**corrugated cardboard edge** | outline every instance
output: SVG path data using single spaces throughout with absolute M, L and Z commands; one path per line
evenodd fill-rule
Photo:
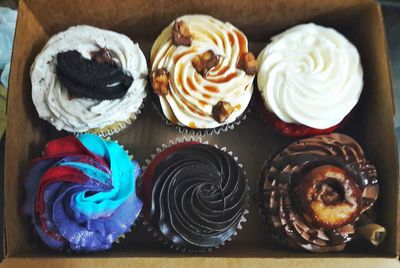
M 251 268 L 262 267 L 276 268 L 287 267 L 298 267 L 300 262 L 302 267 L 331 267 L 352 268 L 356 267 L 371 268 L 400 267 L 400 265 L 396 259 L 384 258 L 338 258 L 333 261 L 332 258 L 305 259 L 295 258 L 251 258 L 250 264 L 248 259 L 236 258 L 218 258 L 196 257 L 183 257 L 179 259 L 179 267 L 192 267 L 194 263 L 199 267 L 217 267 L 222 268 L 245 267 L 251 264 Z M 119 258 L 115 259 L 111 258 L 56 258 L 52 260 L 52 266 L 46 265 L 47 258 L 7 258 L 0 266 L 14 268 L 19 267 L 40 268 L 47 267 L 68 268 L 72 267 L 77 268 L 97 267 L 100 262 L 102 266 L 111 268 L 116 267 L 120 268 L 127 267 L 139 267 L 143 268 L 152 267 L 159 267 L 161 259 L 159 258 L 148 257 L 148 258 L 141 257 L 139 258 Z M 176 268 L 178 259 L 174 258 L 162 258 L 163 267 L 167 267 Z

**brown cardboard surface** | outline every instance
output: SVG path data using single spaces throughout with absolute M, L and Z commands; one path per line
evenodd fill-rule
M 106 258 L 93 259 L 81 258 L 58 258 L 50 261 L 44 258 L 12 258 L 6 259 L 0 267 L 14 267 L 45 268 L 49 267 L 66 268 L 72 267 L 76 268 L 99 267 L 119 268 L 130 267 L 139 267 L 143 268 L 158 267 L 168 268 L 185 267 L 216 267 L 220 268 L 249 267 L 253 268 L 262 267 L 274 268 L 293 267 L 322 267 L 327 268 L 331 267 L 350 268 L 358 267 L 369 268 L 394 268 L 400 266 L 399 262 L 395 259 L 379 258 L 362 258 L 358 259 L 352 258 L 339 259 L 325 258 L 319 258 L 318 261 L 314 260 L 300 259 L 290 259 L 254 258 L 250 260 L 241 258 L 226 258 L 222 259 L 210 258 L 183 258 L 178 259 L 168 258 L 120 258 L 116 259 Z
M 127 266 L 131 263 L 142 266 L 162 264 L 183 267 L 190 265 L 218 265 L 222 267 L 236 265 L 268 266 L 293 265 L 300 263 L 308 266 L 333 265 L 377 267 L 392 267 L 397 261 L 398 250 L 397 245 L 398 164 L 393 123 L 393 105 L 383 24 L 379 5 L 369 0 L 322 1 L 318 0 L 263 1 L 239 0 L 213 1 L 209 0 L 195 1 L 172 1 L 120 0 L 96 1 L 84 0 L 66 1 L 22 0 L 20 6 L 13 56 L 8 103 L 5 178 L 6 259 L 3 265 L 35 267 L 46 265 L 61 267 L 73 265 L 78 267 L 99 266 Z M 263 124 L 254 108 L 243 123 L 232 131 L 216 136 L 207 136 L 202 139 L 232 150 L 246 169 L 252 190 L 250 213 L 242 231 L 222 249 L 203 255 L 180 255 L 163 248 L 139 225 L 130 234 L 110 251 L 96 254 L 84 255 L 56 253 L 41 246 L 31 235 L 29 224 L 19 213 L 23 198 L 22 178 L 29 159 L 39 156 L 46 141 L 68 133 L 58 132 L 48 123 L 39 119 L 32 102 L 29 69 L 35 57 L 50 36 L 73 25 L 84 23 L 124 33 L 138 43 L 148 57 L 152 43 L 161 30 L 176 17 L 188 13 L 206 13 L 235 24 L 245 32 L 250 41 L 250 50 L 257 53 L 264 47 L 272 35 L 293 25 L 310 21 L 336 28 L 352 41 L 360 51 L 365 77 L 365 89 L 353 117 L 344 132 L 356 138 L 365 149 L 367 156 L 378 169 L 382 188 L 379 204 L 380 221 L 388 230 L 388 238 L 383 245 L 375 250 L 362 241 L 352 243 L 343 253 L 319 255 L 288 250 L 280 247 L 270 240 L 255 206 L 255 186 L 259 169 L 267 156 L 294 140 L 276 133 Z M 182 135 L 172 127 L 167 127 L 154 111 L 148 98 L 143 112 L 131 127 L 114 137 L 129 150 L 142 165 L 156 147 Z

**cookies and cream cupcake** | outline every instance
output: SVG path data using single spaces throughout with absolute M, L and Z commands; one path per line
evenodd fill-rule
M 152 87 L 156 95 L 156 101 L 160 106 L 163 116 L 175 125 L 194 130 L 218 128 L 234 122 L 242 116 L 249 104 L 253 90 L 253 81 L 257 68 L 257 63 L 252 53 L 248 52 L 248 42 L 246 37 L 239 29 L 227 22 L 222 22 L 212 17 L 205 15 L 187 15 L 178 18 L 163 30 L 153 45 L 150 58 Z
M 94 134 L 84 134 L 76 137 L 72 135 L 50 141 L 46 144 L 43 156 L 33 160 L 26 175 L 25 182 L 26 197 L 24 205 L 24 214 L 33 220 L 34 229 L 41 239 L 48 247 L 58 250 L 71 250 L 81 252 L 90 252 L 106 250 L 112 247 L 113 243 L 124 237 L 134 223 L 142 207 L 142 202 L 136 195 L 136 180 L 141 171 L 139 166 L 117 142 L 110 140 L 105 140 Z
M 51 37 L 35 60 L 31 68 L 32 98 L 37 111 L 40 117 L 48 121 L 58 129 L 76 133 L 93 132 L 104 136 L 113 134 L 124 128 L 134 119 L 139 112 L 146 94 L 145 89 L 147 81 L 147 67 L 146 60 L 138 45 L 126 36 L 122 34 L 85 25 L 72 27 Z
M 263 168 L 259 182 L 259 205 L 273 237 L 279 241 L 291 247 L 319 253 L 341 251 L 345 248 L 346 244 L 359 236 L 363 236 L 376 246 L 383 241 L 387 230 L 374 222 L 376 218 L 372 208 L 378 197 L 379 190 L 378 177 L 375 167 L 366 160 L 363 150 L 357 142 L 346 135 L 333 133 L 299 140 L 289 145 L 270 159 Z
M 257 59 L 259 68 L 257 80 L 260 99 L 261 112 L 265 120 L 276 129 L 289 136 L 308 136 L 332 132 L 338 127 L 358 102 L 363 86 L 363 72 L 359 54 L 356 47 L 340 33 L 333 29 L 311 23 L 296 26 L 287 30 L 280 34 L 272 37 L 271 42 L 262 50 Z

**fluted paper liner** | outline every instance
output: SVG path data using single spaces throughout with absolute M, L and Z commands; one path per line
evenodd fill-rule
M 247 107 L 242 114 L 238 116 L 234 122 L 222 125 L 215 128 L 211 128 L 207 129 L 203 128 L 195 129 L 180 125 L 174 123 L 167 119 L 162 110 L 158 99 L 156 95 L 152 92 L 150 92 L 153 106 L 158 114 L 162 119 L 167 126 L 171 126 L 178 130 L 180 134 L 187 135 L 197 135 L 201 136 L 210 135 L 214 135 L 212 134 L 218 135 L 222 132 L 227 132 L 234 129 L 235 127 L 239 125 L 247 118 L 247 114 L 251 111 L 251 105 L 252 107 L 254 97 L 252 97 Z
M 139 114 L 140 115 L 141 114 L 141 110 L 142 110 L 144 106 L 144 102 L 147 98 L 145 97 L 137 112 L 131 113 L 128 119 L 124 121 L 119 121 L 107 126 L 103 128 L 97 128 L 88 130 L 87 133 L 92 133 L 97 135 L 103 138 L 110 137 L 122 131 L 132 124 L 132 122 L 136 120 Z M 76 132 L 75 135 L 79 135 L 84 133 L 86 132 Z
M 238 230 L 242 230 L 243 226 L 242 227 L 243 223 L 247 222 L 245 215 L 249 213 L 248 206 L 249 208 L 249 204 L 247 204 L 245 209 L 233 235 L 219 245 L 202 249 L 190 249 L 176 245 L 171 241 L 163 236 L 157 229 L 152 227 L 145 219 L 143 214 L 141 213 L 140 217 L 139 217 L 142 223 L 146 228 L 148 232 L 152 233 L 152 236 L 168 248 L 173 249 L 179 252 L 196 253 L 203 253 L 212 251 L 213 249 L 217 249 L 222 247 L 229 241 L 231 241 L 233 236 L 238 236 Z M 159 153 L 163 152 L 164 150 L 180 143 L 191 142 L 191 141 L 198 142 L 204 144 L 209 144 L 208 141 L 202 141 L 200 137 L 191 137 L 187 138 L 186 137 L 182 138 L 178 138 L 175 140 L 170 140 L 167 144 L 163 144 L 155 149 L 156 153 L 150 155 L 150 159 L 145 159 L 145 166 L 142 166 L 142 175 L 145 174 L 146 170 L 152 161 L 157 157 Z M 247 200 L 249 200 L 250 190 L 246 176 L 246 173 L 244 169 L 242 164 L 238 162 L 238 157 L 234 156 L 232 151 L 230 151 L 225 147 L 219 148 L 219 145 L 214 145 L 214 147 L 228 153 L 235 161 L 238 165 L 240 169 L 244 171 L 246 186 L 248 191 Z M 141 192 L 143 180 L 141 176 L 138 181 L 138 191 Z

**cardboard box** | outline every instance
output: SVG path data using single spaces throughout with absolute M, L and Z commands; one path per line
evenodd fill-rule
M 393 120 L 394 111 L 383 21 L 379 4 L 369 0 L 316 0 L 264 1 L 260 0 L 190 1 L 109 0 L 99 1 L 84 0 L 72 1 L 21 0 L 14 47 L 8 103 L 5 175 L 5 259 L 1 265 L 12 267 L 88 267 L 92 266 L 119 267 L 137 266 L 144 267 L 165 265 L 171 267 L 206 266 L 231 267 L 235 266 L 264 267 L 296 266 L 300 264 L 305 266 L 376 267 L 392 267 L 398 265 L 398 190 L 399 186 L 398 165 Z M 152 43 L 161 30 L 177 17 L 189 13 L 206 13 L 225 21 L 229 21 L 243 30 L 250 40 L 250 50 L 257 53 L 265 46 L 271 36 L 294 25 L 309 21 L 336 28 L 354 43 L 359 50 L 364 68 L 365 89 L 351 121 L 344 131 L 354 137 L 365 149 L 367 156 L 378 169 L 381 186 L 381 194 L 378 205 L 381 224 L 388 228 L 388 238 L 379 248 L 372 248 L 363 241 L 353 242 L 343 253 L 319 255 L 285 249 L 270 240 L 255 206 L 255 184 L 263 161 L 272 153 L 293 140 L 276 133 L 262 123 L 254 108 L 246 120 L 233 131 L 216 136 L 207 136 L 202 139 L 233 150 L 244 165 L 252 188 L 251 206 L 248 221 L 238 236 L 221 249 L 202 255 L 174 253 L 162 247 L 139 225 L 110 251 L 85 255 L 57 253 L 41 246 L 31 235 L 30 225 L 20 216 L 20 207 L 23 200 L 22 178 L 29 159 L 39 156 L 46 141 L 68 133 L 58 132 L 49 124 L 39 118 L 32 102 L 29 72 L 32 62 L 50 36 L 73 25 L 87 24 L 123 33 L 138 42 L 148 58 Z M 182 135 L 173 128 L 165 125 L 155 112 L 148 99 L 142 115 L 125 131 L 113 137 L 126 146 L 142 164 L 157 146 Z

